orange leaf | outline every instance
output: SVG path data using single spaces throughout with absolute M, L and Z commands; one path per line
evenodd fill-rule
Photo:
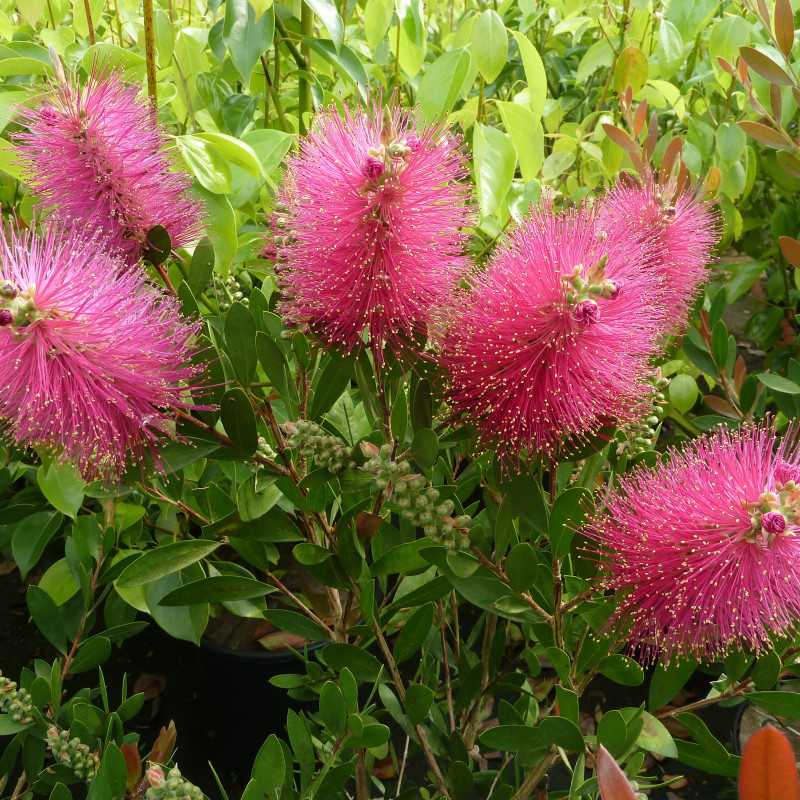
M 800 267 L 800 241 L 788 236 L 779 236 L 779 242 L 780 248 L 787 261 L 794 267 Z
M 792 7 L 789 0 L 776 0 L 774 15 L 774 27 L 776 40 L 781 50 L 787 58 L 790 54 L 792 49 L 794 38 L 794 28 Z
M 665 183 L 669 177 L 676 161 L 682 150 L 683 142 L 679 137 L 674 137 L 667 146 L 662 157 L 660 172 L 660 179 L 661 183 Z
M 636 800 L 636 795 L 628 778 L 608 751 L 601 744 L 596 756 L 596 774 L 600 790 L 601 800 Z
M 744 748 L 740 767 L 739 782 L 739 800 L 800 800 L 800 787 L 793 749 L 787 737 L 771 725 L 767 725 L 751 736 Z
M 776 63 L 771 59 L 759 51 L 751 47 L 741 47 L 739 52 L 750 68 L 773 84 L 792 86 L 792 81 L 788 74 Z

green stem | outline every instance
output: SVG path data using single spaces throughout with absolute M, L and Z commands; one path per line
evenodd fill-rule
M 88 30 L 88 37 L 90 45 L 94 45 L 96 42 L 95 32 L 92 17 L 90 2 L 90 0 L 84 0 L 84 6 Z
M 303 37 L 301 45 L 301 51 L 305 65 L 305 71 L 307 71 L 310 63 L 310 52 L 308 40 L 313 34 L 313 12 L 308 3 L 302 1 L 301 12 L 301 33 Z M 311 111 L 311 92 L 309 83 L 306 75 L 301 75 L 299 81 L 299 97 L 298 116 L 299 130 L 301 134 L 306 132 L 304 115 Z
M 155 38 L 154 21 L 153 0 L 143 0 L 143 14 L 145 41 L 145 52 L 148 93 L 153 109 L 157 108 L 157 92 L 156 69 Z M 85 0 L 88 6 L 89 0 Z

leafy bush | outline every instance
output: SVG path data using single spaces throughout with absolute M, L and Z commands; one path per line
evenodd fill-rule
M 800 175 L 793 8 L 695 0 L 549 3 L 255 2 L 21 0 L 0 6 L 0 198 L 5 219 L 0 287 L 1 553 L 20 573 L 31 622 L 55 653 L 0 681 L 0 784 L 14 797 L 162 798 L 203 796 L 174 762 L 175 727 L 145 743 L 129 724 L 146 702 L 141 692 L 112 697 L 101 666 L 150 624 L 193 645 L 295 653 L 294 670 L 271 678 L 293 700 L 283 735 L 265 739 L 241 798 L 489 798 L 653 796 L 687 767 L 734 783 L 741 760 L 702 718 L 706 707 L 756 707 L 775 721 L 798 719 L 797 565 L 800 365 L 796 342 L 800 247 L 795 201 Z M 763 770 L 750 766 L 740 784 L 744 800 L 760 797 Z M 596 685 L 616 686 L 601 709 L 588 702 Z

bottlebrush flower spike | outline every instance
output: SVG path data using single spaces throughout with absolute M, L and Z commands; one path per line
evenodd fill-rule
M 105 253 L 102 240 L 84 239 L 70 229 L 60 234 L 51 226 L 41 237 L 31 233 L 0 236 L 0 310 L 0 413 L 17 445 L 42 448 L 75 463 L 86 480 L 115 477 L 130 460 L 139 460 L 169 428 L 169 419 L 163 409 L 186 405 L 183 398 L 186 385 L 201 369 L 188 363 L 197 326 L 181 317 L 176 301 L 148 285 L 138 267 L 123 270 L 121 260 Z
M 59 221 L 102 233 L 110 245 L 119 250 L 129 264 L 136 263 L 143 251 L 148 230 L 159 224 L 168 232 L 173 248 L 189 244 L 200 236 L 202 210 L 188 195 L 189 177 L 171 170 L 169 157 L 165 151 L 166 140 L 158 125 L 155 113 L 145 99 L 138 99 L 138 88 L 125 84 L 116 73 L 92 73 L 84 87 L 68 81 L 59 68 L 60 78 L 45 102 L 36 109 L 22 109 L 22 121 L 27 130 L 17 135 L 18 150 L 27 180 L 36 192 L 43 207 L 53 212 Z
M 434 126 L 417 132 L 408 111 L 376 107 L 346 111 L 343 118 L 333 109 L 318 114 L 314 130 L 302 141 L 300 153 L 291 159 L 273 223 L 280 282 L 285 298 L 281 308 L 286 320 L 309 330 L 326 344 L 349 352 L 361 345 L 366 331 L 373 352 L 380 363 L 385 345 L 401 351 L 415 335 L 425 335 L 433 308 L 443 301 L 466 268 L 461 229 L 469 217 L 466 164 L 457 139 Z
M 800 614 L 800 586 L 796 580 L 800 564 L 800 475 L 796 428 L 779 442 L 773 428 L 765 425 L 744 428 L 737 432 L 722 430 L 693 441 L 681 451 L 672 451 L 668 461 L 652 469 L 638 468 L 624 477 L 606 500 L 606 511 L 587 525 L 586 534 L 598 543 L 602 562 L 601 588 L 620 591 L 617 618 L 630 622 L 630 642 L 647 659 L 660 654 L 666 662 L 677 656 L 718 659 L 735 647 L 748 647 L 758 651 L 769 645 L 771 635 L 793 631 Z
M 507 464 L 524 450 L 554 452 L 562 443 L 585 439 L 607 423 L 638 419 L 646 392 L 644 382 L 662 314 L 653 302 L 652 277 L 641 267 L 646 257 L 642 243 L 618 230 L 604 233 L 591 209 L 583 208 L 558 214 L 549 209 L 538 211 L 502 245 L 486 271 L 474 276 L 470 291 L 442 312 L 446 328 L 441 340 L 440 362 L 449 375 L 448 399 L 456 416 L 473 422 L 484 445 L 494 447 Z
M 666 312 L 664 331 L 668 333 L 679 331 L 685 326 L 688 312 L 700 288 L 707 278 L 707 267 L 712 249 L 718 239 L 718 225 L 710 204 L 685 191 L 676 196 L 673 188 L 657 184 L 651 177 L 641 184 L 629 180 L 620 182 L 602 198 L 599 204 L 599 222 L 608 230 L 622 229 L 630 237 L 637 238 L 648 251 L 648 264 L 661 281 L 660 303 Z

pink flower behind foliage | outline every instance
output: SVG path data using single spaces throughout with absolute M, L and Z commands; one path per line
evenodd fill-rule
M 602 232 L 591 209 L 583 208 L 559 214 L 547 209 L 535 213 L 498 251 L 486 271 L 474 277 L 470 291 L 445 312 L 446 330 L 442 338 L 440 360 L 449 375 L 448 399 L 456 415 L 476 425 L 483 445 L 493 446 L 506 463 L 525 450 L 554 451 L 561 443 L 583 440 L 608 422 L 632 420 L 639 414 L 648 359 L 655 349 L 653 331 L 661 320 L 659 309 L 651 302 L 655 286 L 643 266 L 647 257 L 643 244 L 619 231 Z
M 651 180 L 642 185 L 622 181 L 604 196 L 599 203 L 599 223 L 609 230 L 620 229 L 627 231 L 627 235 L 638 239 L 650 252 L 651 267 L 662 281 L 660 300 L 667 314 L 665 318 L 665 332 L 672 333 L 685 327 L 687 314 L 708 273 L 706 268 L 711 256 L 711 251 L 718 238 L 718 226 L 710 204 L 697 199 L 689 193 L 682 193 L 672 200 L 667 199 L 667 190 L 654 184 Z
M 701 659 L 719 659 L 732 648 L 749 647 L 757 651 L 767 647 L 771 636 L 792 631 L 800 614 L 800 484 L 796 480 L 799 457 L 795 430 L 779 443 L 773 428 L 764 425 L 745 428 L 735 433 L 722 430 L 691 442 L 684 450 L 671 453 L 669 461 L 653 469 L 639 468 L 623 478 L 606 502 L 607 510 L 590 524 L 587 534 L 598 542 L 603 556 L 603 587 L 621 592 L 618 616 L 631 622 L 630 642 L 646 656 L 694 656 Z
M 0 238 L 0 307 L 5 313 L 0 321 L 0 413 L 17 445 L 43 448 L 75 463 L 85 478 L 113 477 L 122 471 L 129 459 L 138 461 L 168 427 L 170 418 L 161 410 L 171 406 L 183 406 L 183 387 L 200 369 L 188 363 L 191 356 L 190 343 L 198 327 L 182 318 L 175 300 L 161 295 L 146 283 L 138 267 L 121 270 L 121 261 L 105 254 L 104 242 L 80 237 L 79 233 L 57 233 L 52 227 L 41 237 L 31 234 Z
M 102 233 L 109 243 L 123 254 L 128 263 L 135 263 L 141 255 L 148 230 L 159 224 L 169 233 L 174 248 L 189 244 L 200 235 L 202 209 L 186 194 L 190 183 L 188 176 L 170 170 L 170 161 L 164 149 L 166 140 L 159 128 L 155 114 L 145 99 L 138 99 L 138 87 L 124 84 L 117 74 L 92 74 L 84 87 L 63 81 L 56 85 L 45 103 L 36 109 L 23 111 L 23 122 L 28 129 L 16 137 L 26 175 L 44 207 L 54 212 L 59 220 Z
M 466 267 L 461 229 L 468 220 L 467 168 L 456 139 L 434 127 L 417 133 L 408 112 L 375 107 L 368 111 L 352 110 L 341 117 L 334 109 L 321 113 L 297 156 L 291 159 L 274 224 L 280 234 L 276 242 L 281 284 L 285 296 L 282 311 L 289 322 L 310 330 L 326 344 L 349 351 L 361 345 L 363 333 L 367 331 L 372 349 L 380 361 L 385 344 L 401 350 L 415 334 L 424 335 L 433 309 L 444 299 Z

